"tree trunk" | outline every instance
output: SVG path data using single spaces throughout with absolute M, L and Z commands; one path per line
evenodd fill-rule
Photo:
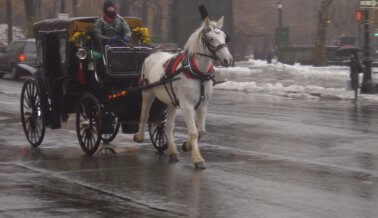
M 66 6 L 65 2 L 66 4 L 65 0 L 61 0 L 61 4 L 60 13 L 65 13 L 66 11 Z
M 119 13 L 123 16 L 128 16 L 130 9 L 130 5 L 139 0 L 119 0 L 120 5 L 120 9 Z
M 148 25 L 148 12 L 149 8 L 148 1 L 146 0 L 143 1 L 142 15 L 142 19 L 143 19 L 146 26 Z
M 326 42 L 327 28 L 328 14 L 328 10 L 333 1 L 334 0 L 323 0 L 321 4 L 321 7 L 319 11 L 318 18 L 318 26 L 317 33 L 315 41 L 314 56 L 315 65 L 320 66 L 325 65 L 326 63 Z
M 78 0 L 72 0 L 72 5 L 73 17 L 77 17 L 78 15 L 78 8 L 79 4 L 78 6 Z
M 8 43 L 10 43 L 13 39 L 13 28 L 12 11 L 12 0 L 7 0 L 6 4 L 7 12 L 7 17 L 8 33 Z
M 170 41 L 177 43 L 179 38 L 178 35 L 178 29 L 177 25 L 178 25 L 177 19 L 179 15 L 178 16 L 178 12 L 179 4 L 177 0 L 173 0 L 171 4 L 171 28 L 170 37 Z
M 39 18 L 43 17 L 42 16 L 42 6 L 41 1 L 43 0 L 35 0 L 35 6 L 34 4 L 35 12 L 35 16 Z
M 25 13 L 26 15 L 27 20 L 29 20 L 33 19 L 34 16 L 35 18 L 35 1 L 33 0 L 24 0 Z

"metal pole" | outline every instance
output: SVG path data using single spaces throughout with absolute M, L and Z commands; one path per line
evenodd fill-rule
M 369 10 L 367 9 L 365 10 L 364 11 L 364 57 L 363 61 L 364 65 L 363 79 L 361 87 L 361 93 L 367 94 L 371 94 L 375 93 L 375 84 L 373 84 L 372 79 L 372 73 L 371 66 L 372 60 L 370 56 L 370 39 L 369 18 Z
M 357 32 L 358 36 L 357 34 L 358 47 L 361 47 L 361 27 L 360 22 L 357 22 Z M 357 1 L 357 6 L 356 8 L 358 9 L 360 5 L 360 0 Z
M 358 42 L 358 47 L 361 47 L 361 27 L 360 23 L 356 24 L 358 25 L 358 29 L 357 33 L 358 31 L 357 35 L 358 34 L 357 38 Z
M 12 43 L 11 42 L 13 39 L 13 28 L 12 11 L 12 4 L 11 0 L 7 0 L 6 4 L 7 12 L 7 16 L 8 32 L 8 43 Z
M 281 27 L 282 27 L 282 1 L 280 0 L 281 1 L 277 4 L 281 5 L 278 7 L 278 26 Z

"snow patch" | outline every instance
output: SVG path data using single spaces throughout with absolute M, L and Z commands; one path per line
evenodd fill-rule
M 253 69 L 246 67 L 215 67 L 215 71 L 220 74 L 223 75 L 233 75 L 248 76 L 260 73 L 264 72 L 263 71 L 262 69 Z
M 318 67 L 307 65 L 303 65 L 296 63 L 293 65 L 284 64 L 279 62 L 268 65 L 266 61 L 250 59 L 248 63 L 256 67 L 263 67 L 267 69 L 267 70 L 271 70 L 287 72 L 291 74 L 300 75 L 306 78 L 322 78 L 327 77 L 344 79 L 349 78 L 349 67 L 345 66 L 330 66 Z
M 6 24 L 0 24 L 0 47 L 1 45 L 1 44 L 5 45 L 9 44 L 7 43 L 8 29 L 8 25 Z M 25 37 L 21 28 L 16 26 L 13 26 L 13 40 L 21 39 L 25 38 Z
M 354 92 L 352 91 L 341 88 L 326 88 L 318 86 L 306 86 L 295 84 L 296 85 L 285 86 L 279 82 L 272 84 L 273 83 L 259 84 L 253 81 L 249 82 L 241 82 L 227 81 L 224 83 L 220 84 L 215 87 L 217 89 L 226 90 L 241 91 L 255 93 L 262 93 L 276 95 L 286 97 L 295 98 L 318 99 L 320 98 L 325 99 L 350 100 L 354 100 Z M 378 102 L 378 96 L 374 95 L 360 95 L 359 97 L 362 99 L 376 101 Z

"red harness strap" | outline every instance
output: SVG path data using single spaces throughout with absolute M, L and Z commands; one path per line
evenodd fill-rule
M 166 73 L 170 71 L 171 72 L 171 76 L 175 76 L 177 73 L 177 69 L 178 65 L 182 62 L 185 57 L 185 53 L 181 53 L 174 61 L 173 59 L 173 64 L 169 63 L 166 65 L 165 70 Z M 192 56 L 191 59 L 191 63 L 195 71 L 199 72 L 198 64 L 196 62 L 194 56 Z M 191 79 L 195 79 L 194 77 L 190 75 L 190 72 L 184 72 L 184 74 L 187 78 Z M 214 68 L 212 63 L 209 68 L 209 73 L 213 73 L 214 72 Z M 170 67 L 171 65 L 171 69 L 167 69 Z
M 193 66 L 195 71 L 199 72 L 199 68 L 195 60 L 194 56 L 192 56 L 191 59 L 192 66 Z M 184 74 L 187 78 L 192 79 L 196 79 L 192 76 L 187 72 L 184 72 Z M 214 71 L 214 69 L 213 64 L 211 64 L 208 71 L 209 73 L 213 73 Z
M 200 96 L 198 101 L 194 108 L 196 110 L 205 99 L 205 81 L 213 80 L 214 74 L 214 68 L 212 64 L 210 66 L 208 72 L 202 74 L 199 70 L 198 64 L 196 63 L 194 55 L 190 57 L 186 56 L 185 53 L 182 53 L 177 56 L 173 58 L 166 62 L 165 67 L 165 71 L 166 75 L 161 79 L 168 79 L 173 77 L 181 73 L 183 73 L 187 79 L 195 79 L 200 81 Z M 172 82 L 169 82 L 171 91 L 171 93 L 169 92 L 168 88 L 165 83 L 163 88 L 165 88 L 173 104 L 176 108 L 180 106 L 179 101 L 176 96 L 172 86 Z M 176 69 L 181 62 L 183 66 L 180 69 Z
M 172 59 L 173 63 L 170 63 L 172 62 L 166 64 L 165 68 L 165 72 L 168 73 L 169 71 L 171 72 L 171 76 L 177 75 L 176 74 L 178 65 L 180 64 L 183 59 L 184 59 L 185 55 L 184 53 L 183 53 L 178 56 L 178 57 L 173 60 Z M 171 67 L 171 69 L 167 69 L 170 67 Z

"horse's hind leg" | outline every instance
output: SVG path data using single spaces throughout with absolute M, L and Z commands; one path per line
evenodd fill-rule
M 134 141 L 139 143 L 143 142 L 144 138 L 144 128 L 148 118 L 150 109 L 152 104 L 155 99 L 154 95 L 153 95 L 152 91 L 148 90 L 146 91 L 142 91 L 142 105 L 140 119 L 138 131 L 134 136 Z
M 168 107 L 167 120 L 166 124 L 167 132 L 167 137 L 168 149 L 167 151 L 171 162 L 178 162 L 178 154 L 177 147 L 174 141 L 174 137 L 173 134 L 175 126 L 176 110 L 176 109 L 174 106 L 170 105 Z
M 187 105 L 187 106 L 182 105 L 182 108 L 181 108 L 184 119 L 188 129 L 188 133 L 189 137 L 187 142 L 185 143 L 191 145 L 191 150 L 192 160 L 194 164 L 196 169 L 204 169 L 206 168 L 204 163 L 205 161 L 201 155 L 198 144 L 198 132 L 196 127 L 194 114 L 194 110 L 191 105 Z

